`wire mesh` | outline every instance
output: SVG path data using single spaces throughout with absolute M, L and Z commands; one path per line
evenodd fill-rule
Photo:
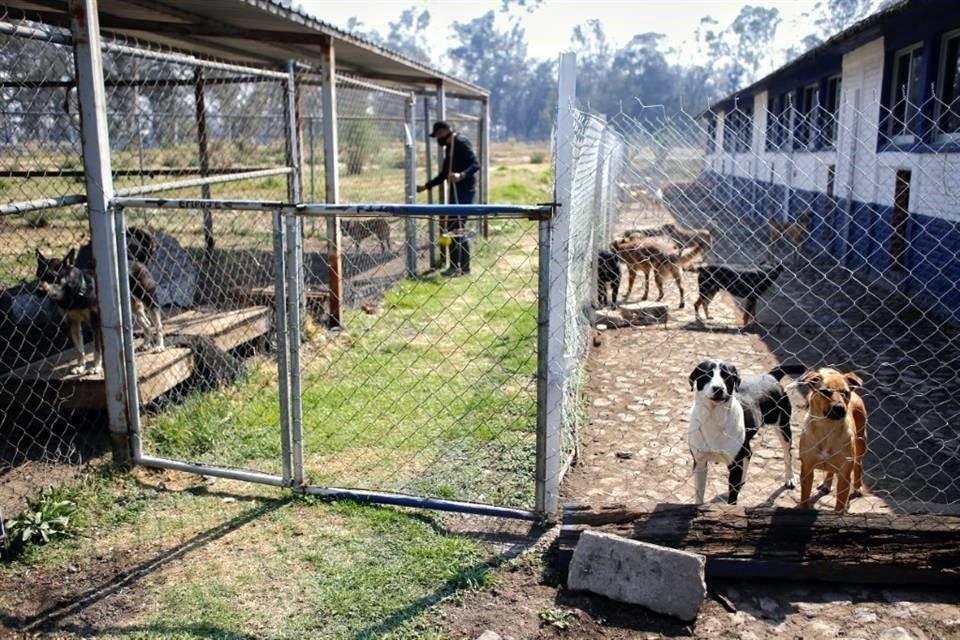
M 4 240 L 0 249 L 0 430 L 0 510 L 9 515 L 23 507 L 22 499 L 42 482 L 76 475 L 77 465 L 102 452 L 105 442 L 93 425 L 97 417 L 82 409 L 88 398 L 80 386 L 63 387 L 45 369 L 28 365 L 67 349 L 71 342 L 57 305 L 39 291 L 38 266 L 46 266 L 46 259 L 60 259 L 90 238 L 84 206 L 84 174 L 80 157 L 80 140 L 73 83 L 74 67 L 72 50 L 62 29 L 0 13 L 21 35 L 0 35 L 2 114 L 0 121 L 0 193 L 3 209 L 0 227 Z
M 656 503 L 696 500 L 688 431 L 709 402 L 691 374 L 702 360 L 733 363 L 742 377 L 760 375 L 782 366 L 791 368 L 781 383 L 793 405 L 788 429 L 765 428 L 730 461 L 748 470 L 738 504 L 798 506 L 880 513 L 954 512 L 960 500 L 958 439 L 950 426 L 957 418 L 953 373 L 957 352 L 958 288 L 957 159 L 948 143 L 955 134 L 957 106 L 935 88 L 928 102 L 913 103 L 907 91 L 889 104 L 867 89 L 842 87 L 838 79 L 829 81 L 823 95 L 816 89 L 779 95 L 741 96 L 702 113 L 672 112 L 649 105 L 610 117 L 604 128 L 623 148 L 622 162 L 614 160 L 615 216 L 603 242 L 616 266 L 591 282 L 617 297 L 596 311 L 604 346 L 590 358 L 588 472 L 573 480 L 573 492 Z M 576 141 L 579 168 L 597 179 L 578 181 L 577 201 L 587 203 L 601 174 L 593 165 L 603 142 L 584 125 Z M 704 500 L 725 503 L 730 497 L 727 468 L 710 464 Z M 817 422 L 841 415 L 859 416 L 847 393 L 859 394 L 866 406 L 865 453 L 859 422 Z M 841 478 L 830 487 L 800 489 L 800 478 L 815 469 L 818 484 L 829 467 Z M 844 435 L 838 444 L 820 436 L 827 423 Z M 803 376 L 825 368 L 857 375 L 862 382 L 828 373 Z M 853 498 L 838 497 L 850 476 Z M 586 314 L 578 314 L 578 335 L 587 329 Z M 792 435 L 792 447 L 782 448 L 779 433 Z M 598 119 L 578 112 L 580 123 Z M 862 462 L 862 488 L 855 477 Z

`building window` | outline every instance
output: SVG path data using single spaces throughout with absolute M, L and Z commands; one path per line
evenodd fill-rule
M 822 134 L 823 146 L 826 148 L 833 148 L 836 143 L 840 113 L 841 76 L 834 76 L 827 80 L 826 94 L 823 107 Z
M 730 153 L 744 153 L 750 151 L 752 143 L 753 116 L 752 109 L 735 106 L 733 111 L 725 114 L 724 119 L 723 144 L 723 151 Z
M 767 106 L 766 151 L 779 151 L 788 138 L 790 127 L 788 107 L 790 103 L 787 93 L 782 93 L 777 96 L 769 98 Z
M 707 130 L 706 153 L 711 154 L 715 152 L 716 148 L 716 141 L 717 119 L 716 115 L 711 113 L 707 117 Z
M 895 52 L 894 58 L 890 116 L 887 131 L 888 138 L 895 143 L 909 143 L 914 141 L 913 128 L 921 109 L 920 101 L 921 85 L 921 69 L 923 54 L 922 44 Z
M 953 32 L 945 36 L 941 51 L 943 52 L 939 86 L 939 102 L 937 112 L 937 128 L 941 140 L 960 141 L 960 32 Z
M 797 91 L 798 96 L 795 125 L 794 149 L 813 149 L 818 131 L 817 114 L 818 92 L 815 83 Z

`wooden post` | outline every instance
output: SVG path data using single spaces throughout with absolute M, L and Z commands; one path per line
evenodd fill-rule
M 324 45 L 321 59 L 322 101 L 324 132 L 325 186 L 325 203 L 330 204 L 339 204 L 338 133 L 336 98 L 336 62 L 333 38 L 328 38 Z M 328 275 L 328 284 L 330 291 L 330 324 L 335 327 L 343 327 L 342 306 L 343 287 L 342 281 L 341 234 L 338 216 L 327 217 Z
M 209 163 L 208 140 L 205 106 L 204 76 L 202 68 L 195 68 L 194 73 L 195 103 L 196 113 L 197 137 L 200 171 L 202 179 L 208 177 L 209 171 Z M 203 208 L 203 228 L 206 251 L 209 257 L 213 253 L 215 246 L 212 211 L 208 208 Z M 201 199 L 211 199 L 210 185 L 204 184 L 201 188 Z

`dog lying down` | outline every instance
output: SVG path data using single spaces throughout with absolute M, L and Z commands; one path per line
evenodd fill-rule
M 806 370 L 803 366 L 788 365 L 776 367 L 764 375 L 741 377 L 733 364 L 717 360 L 704 360 L 689 375 L 690 389 L 696 392 L 691 409 L 688 430 L 688 444 L 694 464 L 696 504 L 704 503 L 708 464 L 712 462 L 724 464 L 728 471 L 728 504 L 736 504 L 745 483 L 747 470 L 752 454 L 751 441 L 761 428 L 768 425 L 776 427 L 783 449 L 785 487 L 793 489 L 792 433 L 790 423 L 792 404 L 786 391 L 779 381 L 786 375 L 800 375 Z

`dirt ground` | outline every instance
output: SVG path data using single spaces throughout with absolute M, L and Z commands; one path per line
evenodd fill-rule
M 581 456 L 564 481 L 563 498 L 566 503 L 623 504 L 641 509 L 665 502 L 691 502 L 694 488 L 685 433 L 692 396 L 686 378 L 704 357 L 733 361 L 744 374 L 759 374 L 783 362 L 813 367 L 831 364 L 859 371 L 866 380 L 864 393 L 871 416 L 866 474 L 867 494 L 851 503 L 851 512 L 957 513 L 960 441 L 952 427 L 958 412 L 953 383 L 938 364 L 958 357 L 955 335 L 894 294 L 802 257 L 792 264 L 759 304 L 756 325 L 742 328 L 735 302 L 722 294 L 710 308 L 714 318 L 705 324 L 694 321 L 695 274 L 687 274 L 687 308 L 678 310 L 679 296 L 672 282 L 665 286 L 671 316 L 667 324 L 604 331 L 588 362 L 588 420 L 583 432 Z M 960 591 L 795 582 L 709 582 L 710 596 L 695 623 L 686 625 L 670 618 L 587 594 L 569 592 L 552 572 L 548 540 L 542 540 L 522 558 L 497 571 L 496 586 L 442 607 L 445 628 L 452 638 L 476 638 L 488 628 L 505 639 L 550 638 L 649 639 L 667 637 L 754 639 L 942 640 L 960 638 Z M 795 507 L 800 489 L 785 489 L 782 447 L 773 430 L 764 430 L 754 441 L 754 453 L 740 505 Z M 763 247 L 733 220 L 683 220 L 687 226 L 712 226 L 715 242 L 709 262 L 760 264 Z M 636 209 L 622 220 L 621 228 L 672 220 L 662 210 Z M 711 468 L 708 478 L 707 501 L 726 501 L 725 469 Z M 796 448 L 804 401 L 793 391 L 794 479 L 800 484 Z M 816 508 L 833 509 L 833 494 L 819 497 Z M 830 289 L 810 285 L 824 280 L 838 284 Z M 642 280 L 630 298 L 636 302 L 642 293 Z

